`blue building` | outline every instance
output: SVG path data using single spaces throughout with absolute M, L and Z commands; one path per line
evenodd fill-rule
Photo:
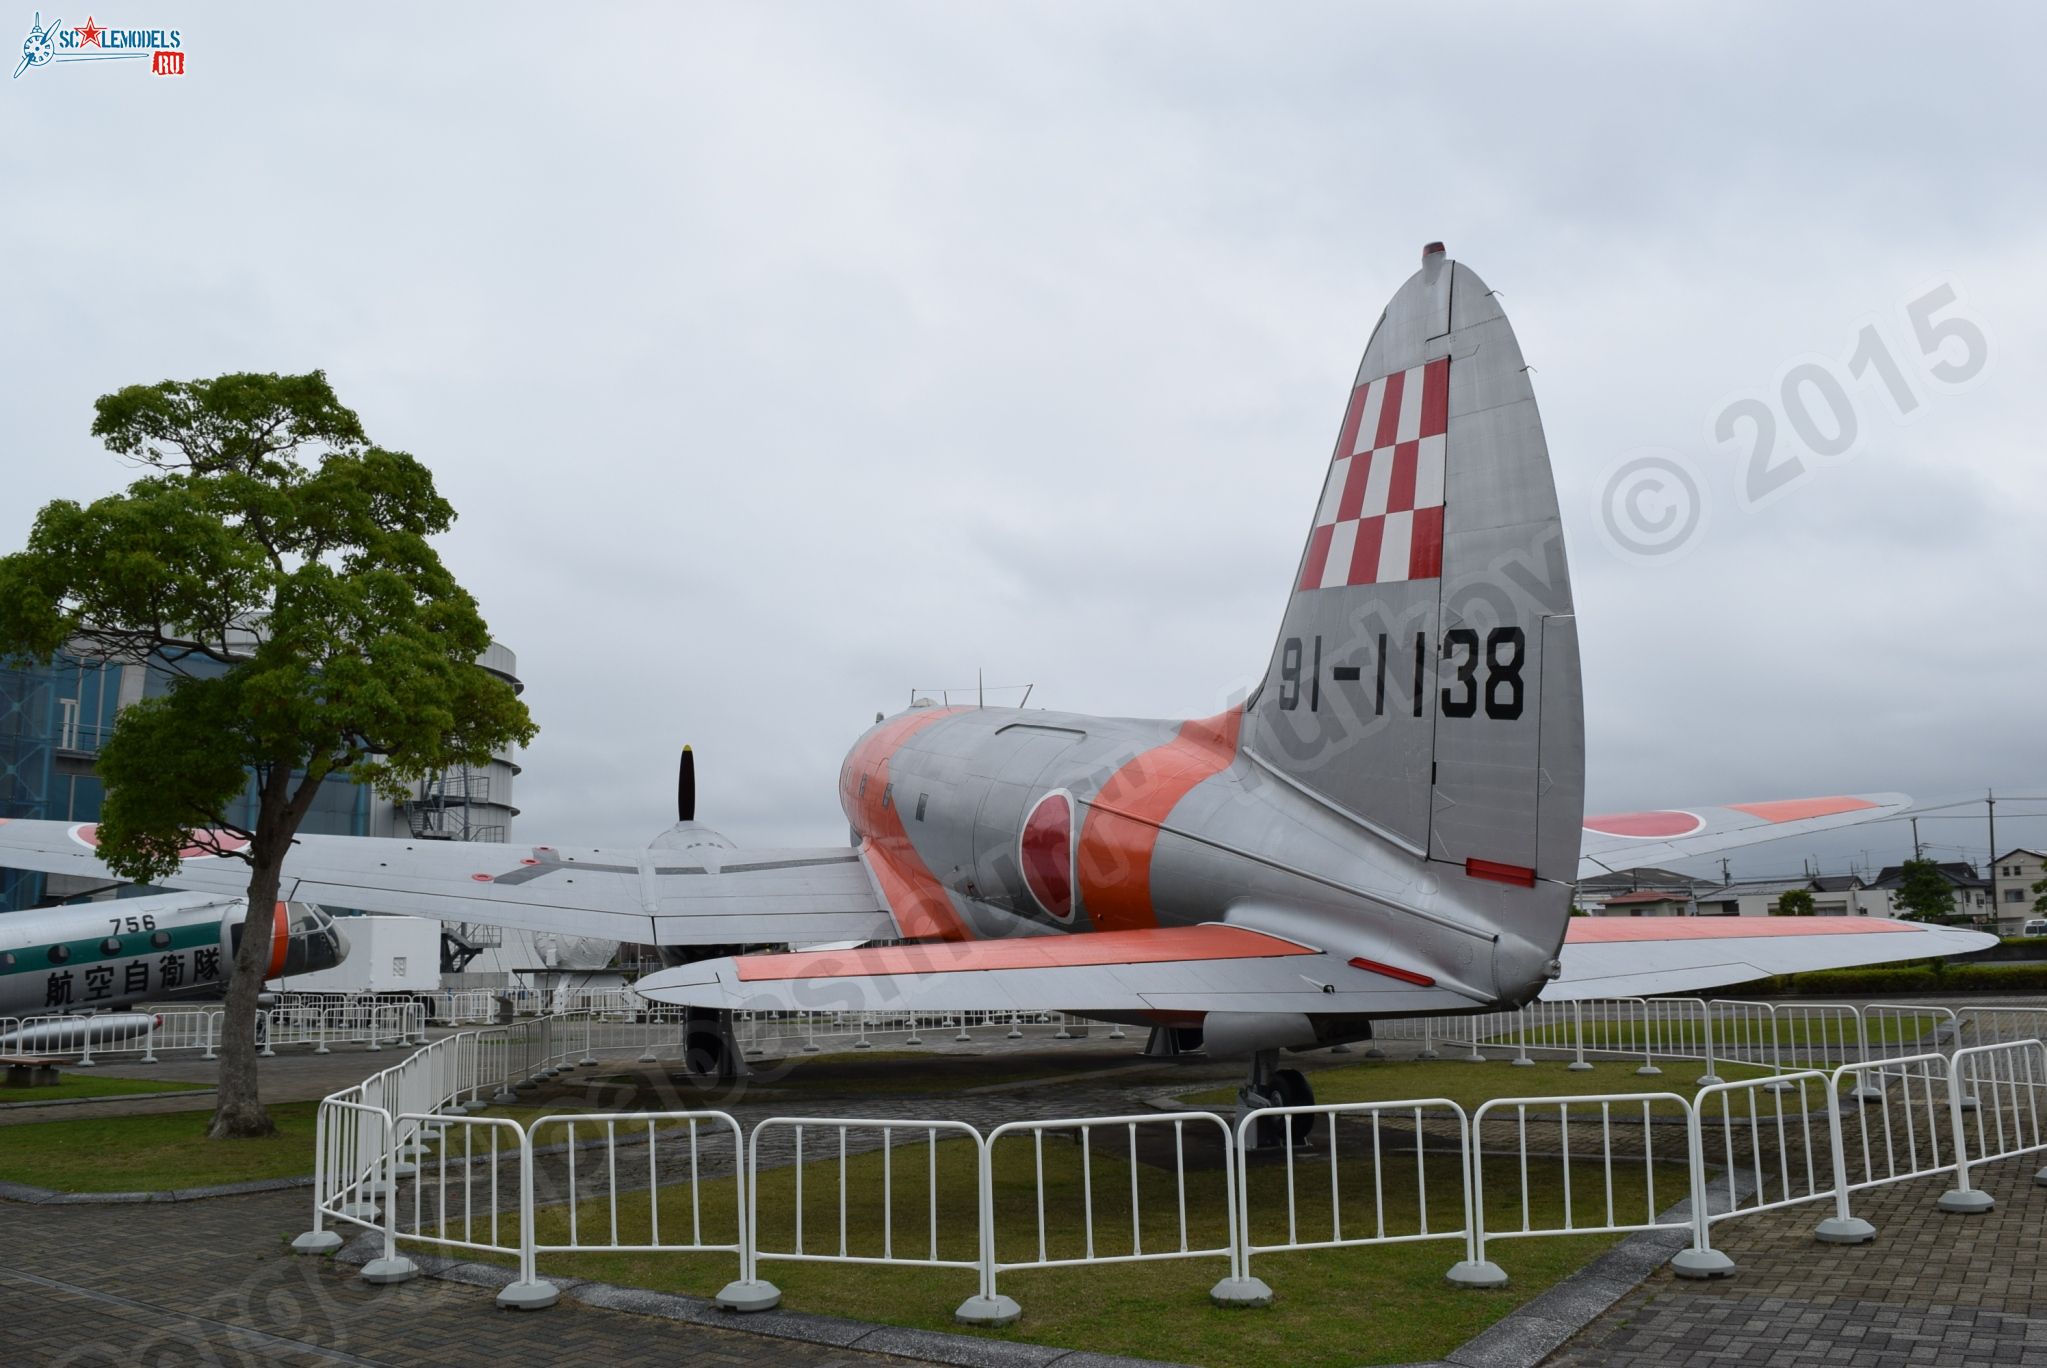
M 158 655 L 138 664 L 66 652 L 40 667 L 0 670 L 0 817 L 96 822 L 105 794 L 96 772 L 97 755 L 123 706 L 167 691 L 174 674 L 170 660 Z M 508 753 L 481 769 L 452 771 L 421 782 L 412 798 L 396 804 L 339 776 L 327 781 L 300 829 L 310 834 L 398 836 L 432 839 L 504 841 L 517 810 L 512 804 L 513 782 L 519 768 Z M 101 891 L 106 884 L 78 877 L 0 870 L 0 911 L 11 911 Z M 517 689 L 516 657 L 494 642 L 478 662 Z M 255 822 L 254 781 L 236 809 L 223 815 L 246 826 Z M 177 673 L 227 668 L 209 660 L 188 658 L 176 661 Z M 121 885 L 117 894 L 144 891 Z

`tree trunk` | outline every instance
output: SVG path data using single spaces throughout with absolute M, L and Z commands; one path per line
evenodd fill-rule
M 282 860 L 281 850 L 256 852 L 247 896 L 248 906 L 226 993 L 222 1021 L 216 1110 L 208 1134 L 211 1139 L 256 1138 L 274 1134 L 276 1127 L 260 1100 L 258 1077 L 258 1049 L 255 1034 L 260 995 L 272 955 L 276 906 Z

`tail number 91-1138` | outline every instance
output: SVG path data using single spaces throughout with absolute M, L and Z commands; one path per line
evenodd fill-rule
M 1446 680 L 1440 691 L 1440 713 L 1449 718 L 1472 718 L 1482 710 L 1488 719 L 1511 721 L 1522 717 L 1526 695 L 1522 670 L 1526 655 L 1526 633 L 1520 626 L 1497 626 L 1482 637 L 1474 628 L 1452 628 L 1444 634 L 1442 649 Z M 1282 645 L 1279 675 L 1279 708 L 1292 711 L 1305 701 L 1310 711 L 1320 710 L 1323 639 L 1319 635 L 1308 639 L 1287 638 Z M 1388 634 L 1377 634 L 1372 686 L 1373 715 L 1384 715 L 1389 667 Z M 1412 716 L 1422 717 L 1427 646 L 1425 634 L 1414 635 L 1412 687 L 1409 692 Z M 1363 667 L 1356 665 L 1335 665 L 1329 673 L 1333 684 L 1363 684 Z

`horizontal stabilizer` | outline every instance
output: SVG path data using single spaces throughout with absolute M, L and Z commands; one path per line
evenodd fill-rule
M 1689 992 L 1793 973 L 1967 953 L 1995 946 L 1996 937 L 1972 930 L 1867 917 L 1724 917 L 1572 918 L 1561 954 L 1563 976 L 1543 989 L 1542 1000 L 1555 1001 Z
M 1910 804 L 1907 796 L 1896 792 L 1782 800 L 1585 816 L 1580 849 L 1579 877 L 1589 878 L 1603 873 L 1666 864 L 1738 847 L 1856 825 L 1897 816 Z

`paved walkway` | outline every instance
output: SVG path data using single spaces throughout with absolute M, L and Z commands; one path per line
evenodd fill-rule
M 1813 1205 L 1722 1224 L 1713 1238 L 1739 1265 L 1736 1278 L 1686 1283 L 1661 1270 L 1604 1314 L 1547 1362 L 1554 1368 L 1624 1365 L 1721 1368 L 1726 1365 L 1853 1365 L 1857 1368 L 1905 1368 L 2047 1363 L 2047 1189 L 2034 1184 L 2038 1155 L 1976 1169 L 1971 1182 L 1998 1198 L 1995 1210 L 1982 1216 L 1947 1215 L 1933 1207 L 1947 1180 L 1918 1180 L 1858 1195 L 1853 1210 L 1878 1227 L 1877 1241 L 1865 1246 L 1827 1246 L 1812 1239 L 1812 1228 L 1826 1212 Z
M 0 1360 L 61 1368 L 131 1368 L 138 1364 L 424 1364 L 512 1368 L 570 1363 L 696 1366 L 886 1364 L 901 1360 L 585 1308 L 569 1301 L 536 1316 L 501 1311 L 483 1289 L 423 1279 L 395 1287 L 371 1288 L 340 1263 L 287 1255 L 279 1236 L 307 1223 L 304 1194 L 260 1194 L 175 1206 L 5 1208 L 6 1238 L 0 1252 L 0 1324 L 8 1328 Z

